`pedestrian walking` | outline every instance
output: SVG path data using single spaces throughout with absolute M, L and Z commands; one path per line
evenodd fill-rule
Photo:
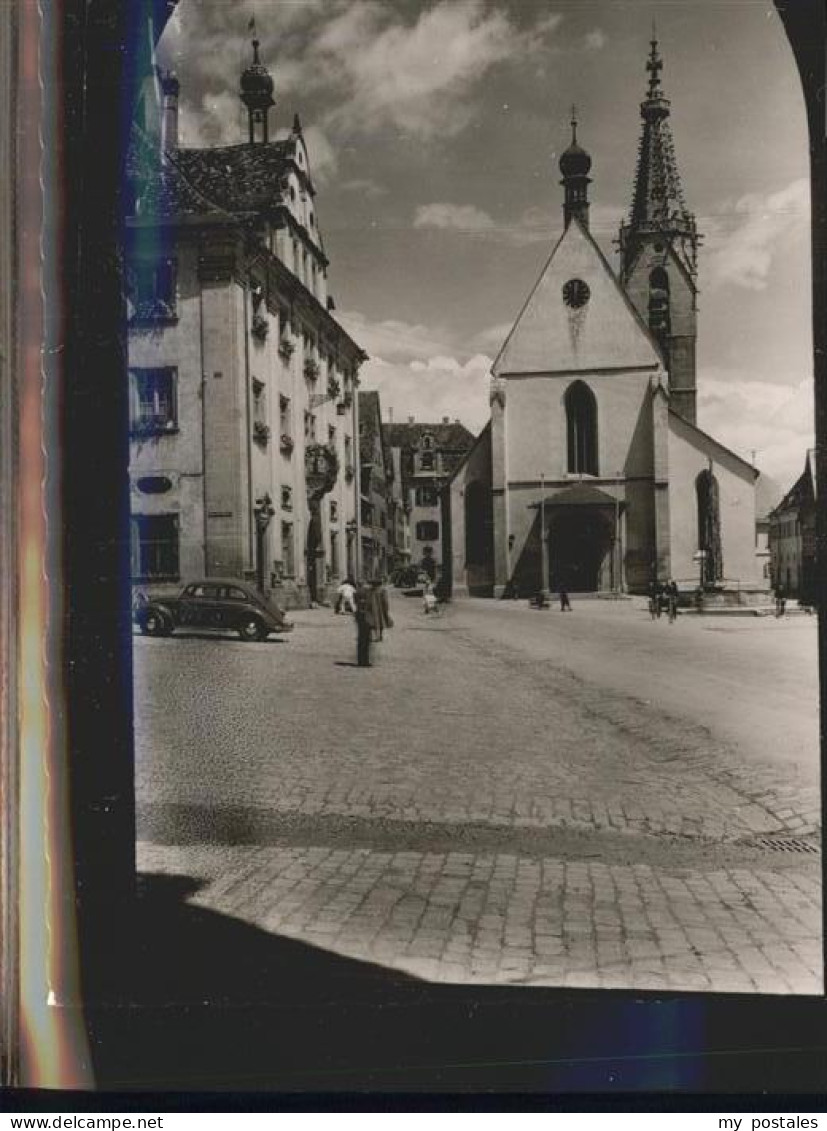
M 678 608 L 678 588 L 675 580 L 671 580 L 667 583 L 666 592 L 667 600 L 668 620 L 671 625 L 676 620 Z
M 355 613 L 355 601 L 356 587 L 352 578 L 348 576 L 344 580 L 338 587 L 337 592 L 337 597 L 334 610 L 336 614 L 343 612 Z
M 434 587 L 429 580 L 423 587 L 423 610 L 426 615 L 430 613 L 436 612 L 438 603 Z
M 373 620 L 372 603 L 372 594 L 370 589 L 364 582 L 360 582 L 355 590 L 354 599 L 354 616 L 357 632 L 357 665 L 363 667 L 371 667 L 371 647 Z
M 561 584 L 559 588 L 559 594 L 560 608 L 561 612 L 572 611 L 572 608 L 567 590 L 564 585 Z
M 390 614 L 388 594 L 384 584 L 380 579 L 376 579 L 371 582 L 371 604 L 373 639 L 382 642 L 385 629 L 393 627 L 393 622 Z
M 657 582 L 653 581 L 650 586 L 649 593 L 649 612 L 652 620 L 659 619 L 661 615 L 661 589 Z
M 786 607 L 786 593 L 783 585 L 779 584 L 776 588 L 775 593 L 775 614 L 776 618 L 780 618 L 785 615 Z

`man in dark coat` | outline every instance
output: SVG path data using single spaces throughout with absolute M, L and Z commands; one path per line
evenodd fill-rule
M 355 618 L 357 629 L 357 666 L 371 666 L 370 646 L 373 640 L 382 640 L 384 629 L 392 627 L 393 623 L 390 615 L 387 591 L 380 581 L 376 580 L 369 585 L 364 583 L 360 584 L 355 595 Z
M 393 623 L 390 614 L 387 590 L 380 580 L 376 579 L 371 584 L 371 604 L 372 624 L 374 639 L 381 641 L 383 637 L 384 629 L 392 627 Z
M 362 581 L 357 587 L 354 598 L 355 611 L 354 615 L 357 631 L 357 666 L 371 667 L 370 656 L 370 648 L 372 632 L 372 590 Z

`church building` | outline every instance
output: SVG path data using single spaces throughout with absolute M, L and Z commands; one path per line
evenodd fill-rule
M 631 210 L 619 233 L 620 273 L 614 272 L 589 230 L 590 155 L 577 143 L 577 121 L 572 121 L 572 143 L 560 157 L 563 193 L 563 231 L 492 367 L 490 421 L 451 481 L 452 580 L 454 592 L 486 595 L 565 588 L 577 592 L 645 592 L 653 581 L 676 580 L 681 589 L 720 588 L 738 590 L 760 585 L 755 546 L 755 468 L 696 426 L 697 271 L 700 237 L 684 199 L 671 136 L 670 104 L 661 87 L 662 61 L 654 38 L 648 63 L 648 89 L 641 105 L 642 131 Z

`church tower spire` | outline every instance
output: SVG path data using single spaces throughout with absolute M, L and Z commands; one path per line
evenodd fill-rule
M 660 344 L 669 372 L 670 399 L 672 407 L 692 423 L 696 423 L 695 354 L 697 311 L 697 255 L 700 239 L 694 217 L 686 205 L 676 160 L 670 122 L 671 105 L 661 86 L 662 60 L 654 27 L 647 61 L 648 89 L 639 109 L 643 123 L 629 221 L 620 225 L 620 279 L 630 298 Z
M 240 98 L 247 108 L 249 128 L 249 144 L 266 144 L 269 140 L 269 128 L 268 117 L 270 108 L 275 105 L 273 97 L 274 83 L 270 73 L 261 61 L 259 55 L 260 42 L 256 36 L 255 23 L 251 19 L 253 61 L 242 73 L 240 83 Z
M 588 188 L 590 181 L 588 174 L 592 164 L 590 155 L 580 147 L 577 141 L 577 120 L 576 107 L 572 105 L 571 112 L 572 142 L 560 157 L 559 166 L 562 176 L 561 184 L 564 188 L 564 220 L 567 228 L 573 216 L 577 217 L 584 226 L 588 229 L 589 213 Z

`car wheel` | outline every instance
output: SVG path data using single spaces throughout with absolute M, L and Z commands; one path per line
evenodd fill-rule
M 164 617 L 160 614 L 154 611 L 150 611 L 141 618 L 140 626 L 143 633 L 150 636 L 165 636 L 169 634 L 170 629 Z
M 247 641 L 258 641 L 264 639 L 267 633 L 261 622 L 256 617 L 249 617 L 243 621 L 239 628 L 239 634 L 242 640 Z

